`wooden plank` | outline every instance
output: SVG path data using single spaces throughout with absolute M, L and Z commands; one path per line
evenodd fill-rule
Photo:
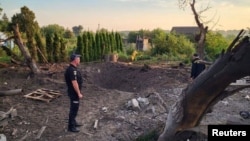
M 37 89 L 37 90 L 32 92 L 25 95 L 24 96 L 24 97 L 33 99 L 38 100 L 44 101 L 46 102 L 50 102 L 51 100 L 56 98 L 62 95 L 59 91 L 51 90 L 43 88 L 39 88 L 41 89 Z

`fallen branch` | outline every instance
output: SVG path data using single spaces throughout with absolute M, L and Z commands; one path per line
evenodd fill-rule
M 14 89 L 12 90 L 0 91 L 0 96 L 7 96 L 16 95 L 21 93 L 24 91 L 21 89 Z
M 25 141 L 27 137 L 31 134 L 28 130 L 25 135 L 20 139 L 17 141 Z
M 8 125 L 8 122 L 9 118 L 13 119 L 16 115 L 17 117 L 17 113 L 16 108 L 15 110 L 12 106 L 11 109 L 7 112 L 0 111 L 0 127 L 4 127 Z
M 8 112 L 4 112 L 0 111 L 0 121 L 6 118 L 12 117 L 10 118 L 12 118 L 18 115 L 17 114 L 16 108 L 15 110 L 12 106 Z
M 40 139 L 41 135 L 42 135 L 46 128 L 46 126 L 43 126 L 40 130 L 36 138 L 36 139 Z

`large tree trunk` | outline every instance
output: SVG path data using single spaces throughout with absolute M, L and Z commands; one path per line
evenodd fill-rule
M 190 84 L 183 90 L 181 95 L 178 100 L 172 107 L 169 112 L 168 116 L 163 133 L 159 137 L 158 141 L 177 141 L 176 133 L 180 132 L 193 127 L 198 126 L 202 118 L 207 111 L 209 109 L 220 100 L 231 95 L 238 90 L 226 91 L 226 89 L 230 84 L 236 80 L 246 76 L 250 75 L 250 62 L 249 64 L 250 56 L 250 48 L 249 37 L 245 36 L 236 46 L 232 45 L 224 52 L 220 56 L 209 68 L 202 73 Z M 239 37 L 242 32 L 241 31 L 237 38 Z M 236 39 L 232 44 L 235 44 Z
M 41 72 L 39 68 L 38 68 L 36 63 L 34 59 L 33 60 L 29 52 L 26 47 L 25 47 L 21 38 L 19 30 L 19 26 L 18 25 L 14 25 L 16 26 L 13 26 L 14 36 L 15 43 L 17 44 L 21 52 L 25 58 L 26 60 L 26 62 L 28 66 L 31 70 L 33 74 L 37 74 Z

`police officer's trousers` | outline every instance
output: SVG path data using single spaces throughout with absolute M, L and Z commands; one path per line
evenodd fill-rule
M 79 100 L 78 100 L 71 98 L 70 99 L 70 107 L 69 116 L 68 127 L 69 129 L 74 128 L 75 128 L 76 122 L 76 117 L 78 112 L 79 106 Z

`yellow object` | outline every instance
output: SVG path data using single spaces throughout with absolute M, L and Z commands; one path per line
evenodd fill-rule
M 131 61 L 134 61 L 136 57 L 136 55 L 139 53 L 135 50 L 134 50 L 131 56 Z

